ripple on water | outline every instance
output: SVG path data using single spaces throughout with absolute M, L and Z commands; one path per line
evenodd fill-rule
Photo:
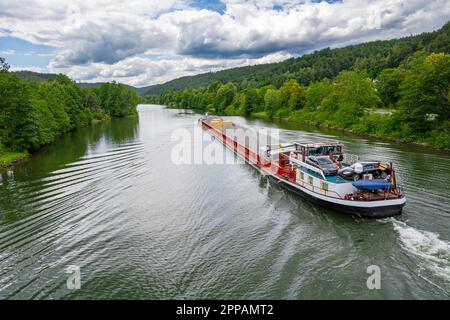
M 142 156 L 144 149 L 140 143 L 129 146 L 119 146 L 106 152 L 83 156 L 80 160 L 68 163 L 61 169 L 54 170 L 39 180 L 15 183 L 8 186 L 14 190 L 13 196 L 18 205 L 28 211 L 26 216 L 11 223 L 4 222 L 0 227 L 0 295 L 11 297 L 30 297 L 29 293 L 34 291 L 36 286 L 46 287 L 51 292 L 53 286 L 61 286 L 65 281 L 54 281 L 55 270 L 73 260 L 83 261 L 83 264 L 88 264 L 104 253 L 107 246 L 102 249 L 101 243 L 113 243 L 114 234 L 120 231 L 120 226 L 126 225 L 122 211 L 114 206 L 114 199 L 132 185 L 129 178 L 140 172 L 145 164 L 145 160 Z M 61 276 L 60 269 L 55 273 Z M 25 275 L 22 270 L 27 270 Z

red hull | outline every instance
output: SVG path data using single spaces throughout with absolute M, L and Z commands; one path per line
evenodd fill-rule
M 263 171 L 267 173 L 275 175 L 281 178 L 286 180 L 295 181 L 295 171 L 291 171 L 289 166 L 282 166 L 277 163 L 279 162 L 268 162 L 255 150 L 250 149 L 248 146 L 243 145 L 238 141 L 231 137 L 227 136 L 225 132 L 212 126 L 207 122 L 201 119 L 199 120 L 203 128 L 207 130 L 217 139 L 227 146 L 236 153 L 240 155 L 247 161 L 252 164 L 256 166 Z

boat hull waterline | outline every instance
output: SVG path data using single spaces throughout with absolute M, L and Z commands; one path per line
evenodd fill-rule
M 268 176 L 271 181 L 277 184 L 281 187 L 313 203 L 329 209 L 359 217 L 376 219 L 380 219 L 390 217 L 401 214 L 403 208 L 406 202 L 406 198 L 403 195 L 396 198 L 371 201 L 364 201 L 348 200 L 341 197 L 327 195 L 327 192 L 319 192 L 315 191 L 315 187 L 302 182 L 301 184 L 296 183 L 284 175 L 279 173 L 280 166 L 276 163 L 268 163 L 263 159 L 263 155 L 259 152 L 239 143 L 235 138 L 229 135 L 230 129 L 222 130 L 211 125 L 210 121 L 204 118 L 199 118 L 199 125 L 215 138 L 236 154 L 241 157 L 248 163 L 260 170 L 263 174 Z M 232 124 L 233 128 L 246 129 L 237 125 Z

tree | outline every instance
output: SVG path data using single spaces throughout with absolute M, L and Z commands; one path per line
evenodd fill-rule
M 215 112 L 218 113 L 223 113 L 226 107 L 230 105 L 237 91 L 237 88 L 235 84 L 230 82 L 224 85 L 221 85 L 217 91 L 217 92 L 216 96 L 214 100 L 214 104 Z
M 275 89 L 268 89 L 264 97 L 265 106 L 265 110 L 270 118 L 274 118 L 273 117 L 275 113 L 278 109 L 280 105 L 280 101 L 278 93 L 279 92 Z
M 383 104 L 386 107 L 395 108 L 400 96 L 400 85 L 404 79 L 405 73 L 403 69 L 399 68 L 387 68 L 382 71 L 378 76 L 376 84 L 376 88 Z
M 321 80 L 323 81 L 313 83 L 308 87 L 305 93 L 305 108 L 309 110 L 317 110 L 322 105 L 322 101 L 328 96 L 331 90 L 331 82 L 327 79 Z
M 98 95 L 97 94 L 95 89 L 91 88 L 86 88 L 83 93 L 84 93 L 84 101 L 83 103 L 84 107 L 94 112 L 96 112 L 100 111 L 101 107 L 101 102 Z
M 31 117 L 30 117 L 32 108 L 30 103 L 31 95 L 30 85 L 12 74 L 4 73 L 0 75 L 0 96 L 2 97 L 0 100 L 0 140 L 2 144 L 11 149 L 16 150 L 20 150 L 27 149 L 30 145 L 30 139 L 34 138 L 35 133 L 30 127 Z
M 10 67 L 6 62 L 4 58 L 0 57 L 0 73 L 3 73 L 8 72 L 8 71 Z
M 375 87 L 373 82 L 365 72 L 355 71 L 343 71 L 338 75 L 333 83 L 332 88 L 333 93 L 337 95 L 339 103 L 352 103 L 358 105 L 362 108 L 374 108 L 381 102 L 376 92 Z
M 407 71 L 404 79 L 400 86 L 400 97 L 398 105 L 402 112 L 397 115 L 398 119 L 407 124 L 414 129 L 416 133 L 423 133 L 429 131 L 450 118 L 450 106 L 448 94 L 450 83 L 450 55 L 442 53 L 438 54 L 424 55 L 423 52 L 419 52 L 409 59 L 407 66 L 410 68 Z
M 286 80 L 283 84 L 279 90 L 279 94 L 281 107 L 286 108 L 291 111 L 297 110 L 302 108 L 304 104 L 303 93 L 301 87 L 296 80 Z
M 243 110 L 243 114 L 248 116 L 249 115 L 255 110 L 256 110 L 258 101 L 258 96 L 257 92 L 255 88 L 250 87 L 246 89 L 243 91 L 245 97 L 244 101 Z

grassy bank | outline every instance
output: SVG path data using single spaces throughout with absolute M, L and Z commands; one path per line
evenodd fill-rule
M 7 167 L 18 161 L 25 158 L 29 155 L 27 151 L 19 152 L 14 152 L 6 150 L 0 147 L 0 167 Z

